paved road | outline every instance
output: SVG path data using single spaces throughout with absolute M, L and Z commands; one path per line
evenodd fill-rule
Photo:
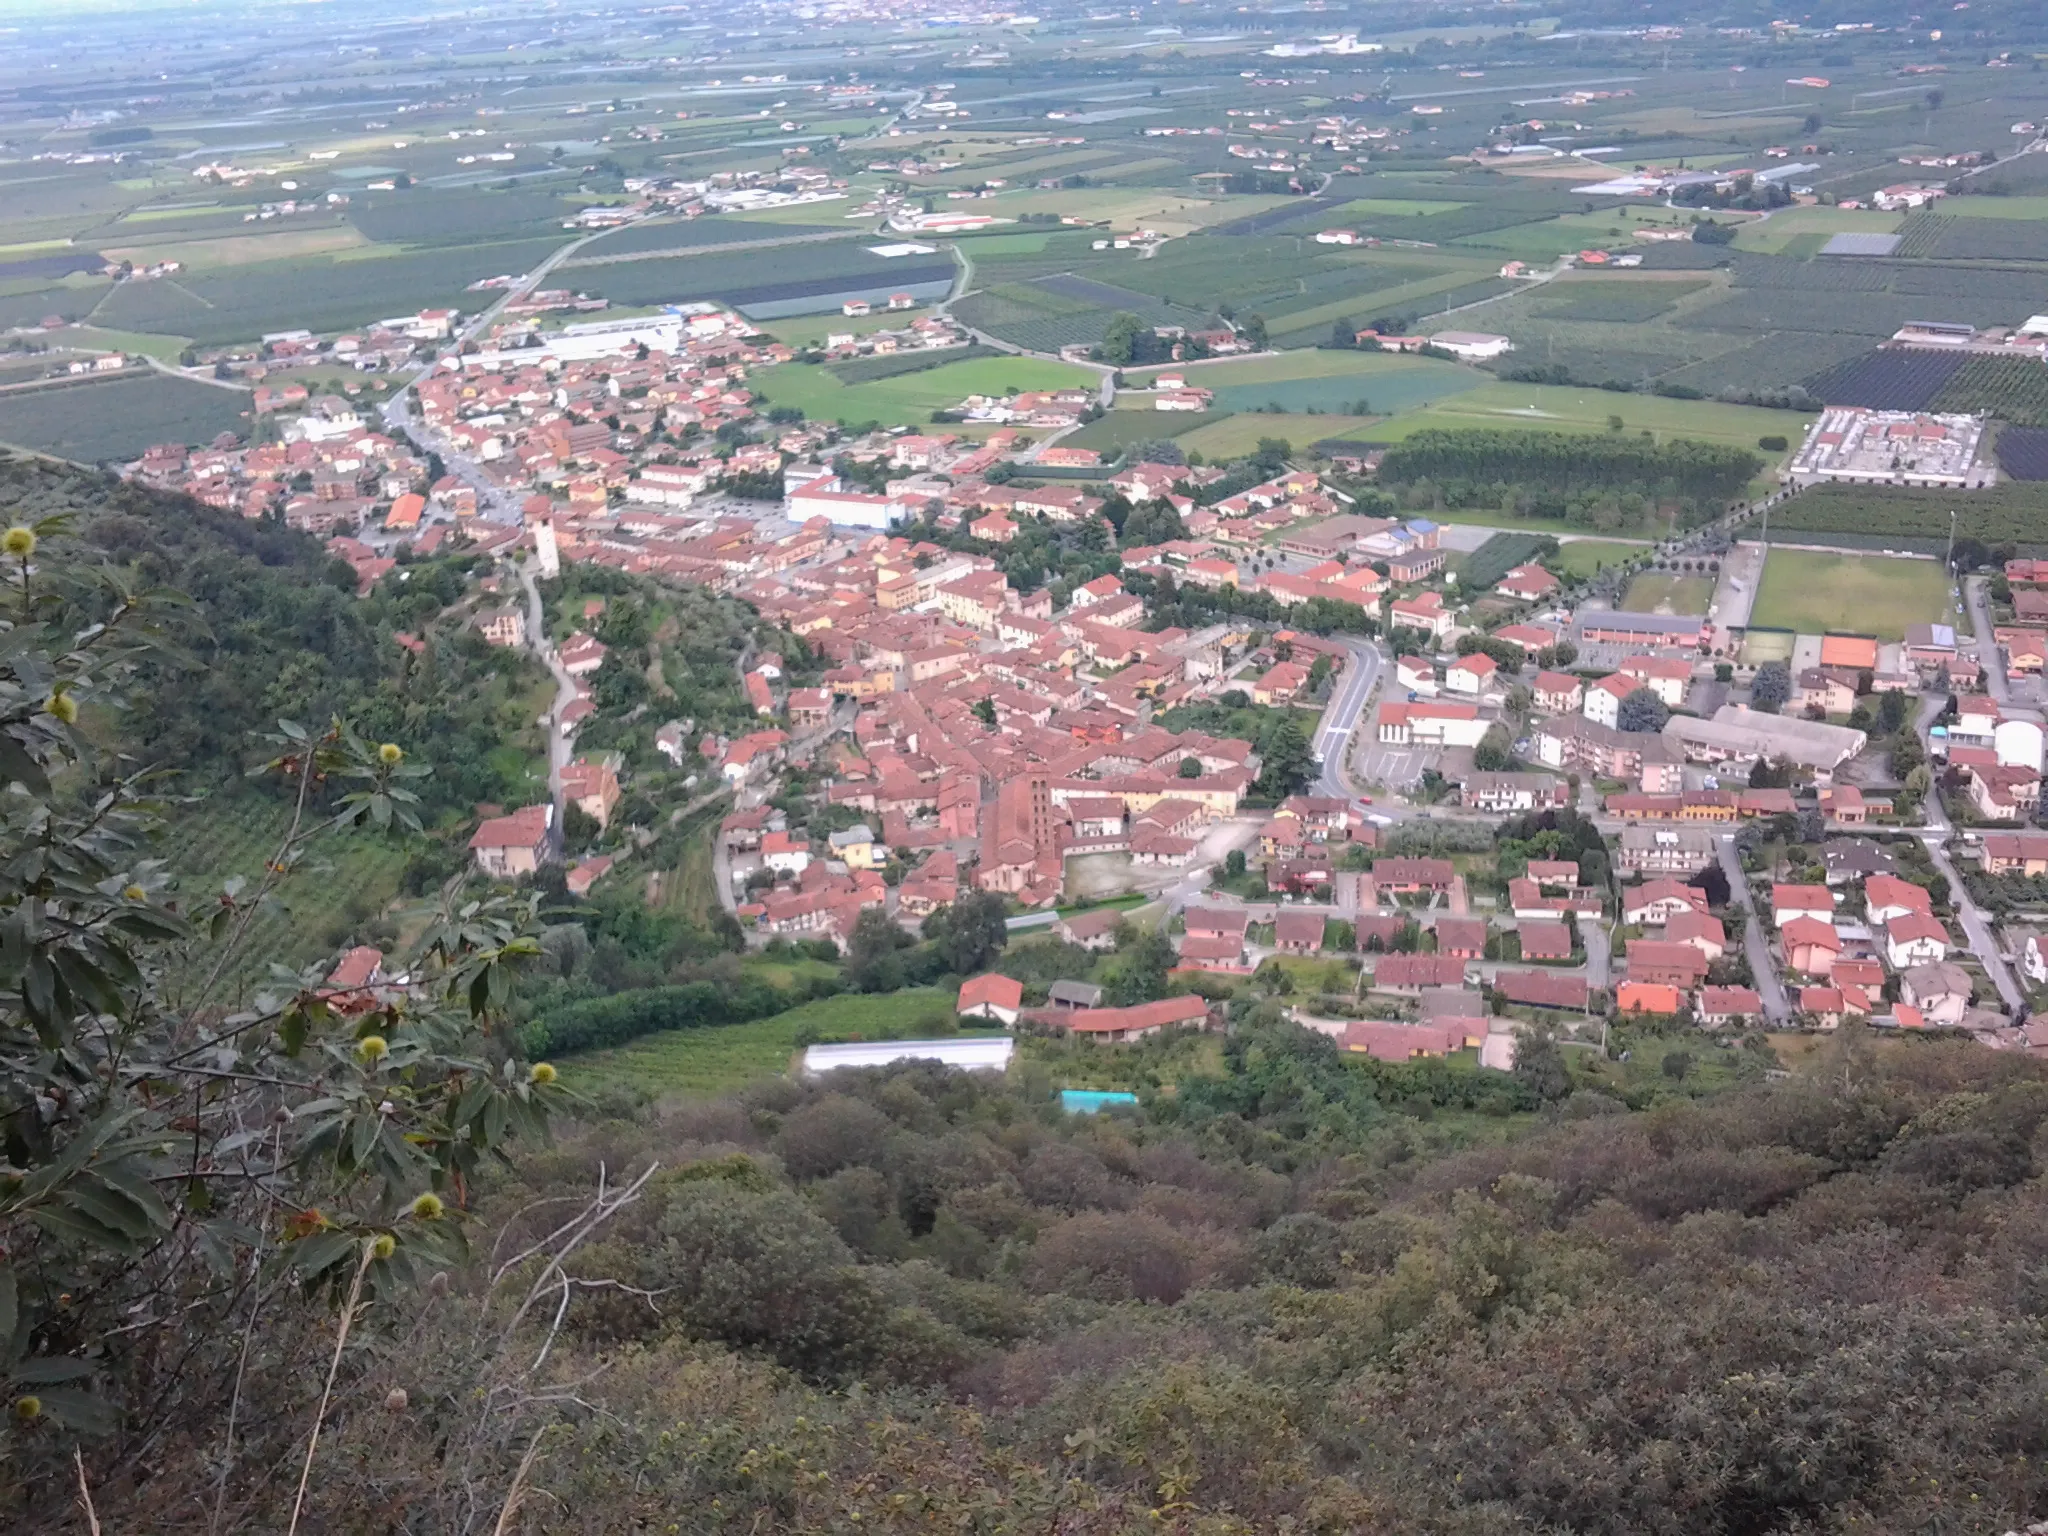
M 2010 679 L 1994 637 L 1994 624 L 1990 608 L 1987 576 L 1973 576 L 1965 579 L 1963 584 L 1966 609 L 1977 637 L 1976 655 L 1983 668 L 1988 693 L 2004 712 L 2014 716 L 2037 720 L 2043 718 L 2040 709 L 2014 702 Z
M 1924 826 L 1917 833 L 1935 866 L 1949 882 L 1951 900 L 1969 946 L 1990 978 L 2007 1010 L 2016 1017 L 2025 1006 L 2025 996 L 1999 951 L 1990 919 L 1972 900 L 1960 874 L 1945 849 L 1953 831 L 1937 791 L 1930 791 L 1924 803 Z M 1947 701 L 1941 694 L 1925 695 L 1916 717 L 1916 728 L 1925 743 L 1929 729 Z
M 1769 931 L 1752 898 L 1748 877 L 1742 868 L 1732 834 L 1723 834 L 1718 841 L 1719 862 L 1730 886 L 1732 901 L 1746 913 L 1744 937 L 1745 951 L 1766 1016 L 1772 1023 L 1783 1024 L 1791 1019 L 1792 1011 L 1786 991 L 1775 969 L 1769 946 Z
M 1311 744 L 1322 765 L 1317 790 L 1325 796 L 1350 799 L 1357 793 L 1350 779 L 1347 759 L 1363 726 L 1363 710 L 1382 671 L 1384 659 L 1378 648 L 1367 640 L 1339 636 L 1351 658 L 1339 678 L 1337 688 L 1318 725 Z
M 557 682 L 557 692 L 545 719 L 549 758 L 549 790 L 555 809 L 554 823 L 558 845 L 565 812 L 565 797 L 562 774 L 573 748 L 572 739 L 560 729 L 562 712 L 577 695 L 577 682 L 564 668 L 554 647 L 549 644 L 544 610 L 531 567 L 522 565 L 518 571 L 528 604 L 528 644 L 547 666 Z

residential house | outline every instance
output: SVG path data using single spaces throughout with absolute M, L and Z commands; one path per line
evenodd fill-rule
M 1275 917 L 1274 948 L 1281 953 L 1303 955 L 1316 954 L 1322 952 L 1327 914 L 1321 911 L 1294 909 L 1283 909 Z
M 594 757 L 579 757 L 563 767 L 561 777 L 564 800 L 604 829 L 623 794 L 616 770 L 622 759 L 618 754 L 607 753 Z
M 1772 916 L 1774 925 L 1782 928 L 1789 919 L 1800 916 L 1812 917 L 1831 924 L 1836 910 L 1833 894 L 1826 886 L 1774 884 L 1772 888 Z
M 1384 955 L 1374 963 L 1371 986 L 1374 990 L 1418 994 L 1425 988 L 1463 986 L 1467 962 L 1456 957 L 1436 954 L 1396 954 Z
M 1570 927 L 1562 921 L 1531 920 L 1519 923 L 1517 928 L 1522 960 L 1527 961 L 1570 961 L 1573 952 L 1572 937 Z
M 1568 975 L 1545 971 L 1502 971 L 1494 977 L 1494 988 L 1511 1005 L 1585 1011 L 1590 1003 L 1590 984 L 1583 975 Z
M 1866 879 L 1864 886 L 1865 907 L 1868 920 L 1874 924 L 1885 924 L 1895 917 L 1918 915 L 1932 917 L 1933 913 L 1931 894 L 1924 888 L 1890 875 L 1876 874 Z
M 1208 1002 L 1196 995 L 1187 994 L 1122 1008 L 1077 1008 L 1062 1021 L 1070 1034 L 1102 1043 L 1115 1044 L 1150 1037 L 1170 1027 L 1206 1026 L 1209 1016 Z
M 1472 918 L 1442 917 L 1435 922 L 1436 953 L 1466 960 L 1484 959 L 1489 925 L 1484 919 Z
M 1940 1027 L 1958 1027 L 1970 1008 L 1973 988 L 1969 974 L 1959 965 L 1944 960 L 1910 966 L 1902 972 L 1900 980 L 1900 999 L 1919 1011 L 1926 1025 Z
M 1680 826 L 1657 827 L 1632 824 L 1622 828 L 1614 866 L 1623 875 L 1659 874 L 1692 875 L 1704 869 L 1718 860 L 1717 834 L 1709 828 Z
M 1779 934 L 1787 966 L 1795 972 L 1825 978 L 1831 975 L 1842 950 L 1842 942 L 1834 924 L 1811 916 L 1799 915 L 1779 923 Z
M 1669 1016 L 1678 1015 L 1684 1004 L 1684 994 L 1679 987 L 1668 984 L 1630 980 L 1617 987 L 1615 1003 L 1618 1013 Z
M 553 804 L 544 803 L 483 820 L 468 843 L 480 871 L 495 878 L 508 879 L 533 874 L 552 857 Z
M 1483 694 L 1494 685 L 1500 669 L 1492 657 L 1482 652 L 1459 658 L 1447 668 L 1445 682 L 1446 691 L 1474 696 Z
M 1629 975 L 1633 981 L 1669 984 L 1689 991 L 1700 984 L 1708 969 L 1707 958 L 1691 945 L 1660 940 L 1634 939 L 1626 942 L 1626 956 Z
M 517 647 L 525 644 L 527 633 L 525 612 L 520 607 L 508 605 L 483 611 L 477 616 L 476 625 L 483 638 L 492 645 L 503 647 Z
M 1626 925 L 1663 927 L 1677 914 L 1705 912 L 1707 904 L 1704 892 L 1668 877 L 1651 880 L 1624 891 L 1622 899 L 1623 920 Z
M 1537 673 L 1532 690 L 1534 707 L 1541 712 L 1559 714 L 1579 713 L 1583 706 L 1585 694 L 1583 682 L 1576 676 L 1556 671 L 1544 670 Z
M 1893 918 L 1884 925 L 1886 958 L 1895 971 L 1903 971 L 1914 965 L 1929 964 L 1945 960 L 1949 949 L 1948 934 L 1942 924 L 1932 916 L 1915 913 Z
M 1708 1028 L 1744 1028 L 1760 1021 L 1763 1013 L 1760 994 L 1753 988 L 1742 986 L 1709 986 L 1701 988 L 1697 1012 L 1700 1023 Z
M 1582 712 L 1587 719 L 1610 729 L 1618 729 L 1618 714 L 1621 701 L 1642 686 L 1636 679 L 1617 672 L 1596 681 L 1585 690 Z
M 1010 977 L 995 973 L 987 973 L 967 979 L 960 988 L 955 1011 L 962 1018 L 977 1017 L 994 1020 L 1010 1026 L 1016 1024 L 1022 1005 L 1022 984 Z
M 1708 912 L 1689 910 L 1675 915 L 1666 923 L 1665 936 L 1667 941 L 1688 944 L 1698 949 L 1710 961 L 1721 959 L 1727 948 L 1726 933 L 1721 920 Z

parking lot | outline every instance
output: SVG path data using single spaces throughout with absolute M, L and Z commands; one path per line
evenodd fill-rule
M 1355 761 L 1356 775 L 1365 782 L 1393 787 L 1404 787 L 1417 781 L 1425 769 L 1436 765 L 1441 755 L 1440 749 L 1383 745 L 1368 741 L 1359 747 Z

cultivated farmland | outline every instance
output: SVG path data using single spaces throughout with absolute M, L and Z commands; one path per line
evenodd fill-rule
M 1962 352 L 1907 348 L 1882 348 L 1815 374 L 1805 385 L 1810 394 L 1828 405 L 1895 411 L 1927 410 L 1967 359 Z
M 223 432 L 248 433 L 251 396 L 247 392 L 153 373 L 0 394 L 0 442 L 86 463 L 124 462 L 138 458 L 152 444 L 167 442 L 202 444 Z
M 2013 480 L 2032 482 L 2048 481 L 2048 429 L 2037 427 L 2007 427 L 2000 432 L 1996 445 L 1997 458 L 2001 471 Z

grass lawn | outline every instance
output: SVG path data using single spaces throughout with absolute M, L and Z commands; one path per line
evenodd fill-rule
M 114 330 L 86 325 L 74 325 L 59 334 L 63 344 L 86 349 L 99 348 L 152 357 L 173 365 L 189 342 L 184 337 Z M 292 378 L 303 381 L 305 374 L 294 371 Z
M 1641 546 L 1618 541 L 1579 539 L 1564 543 L 1556 555 L 1544 557 L 1540 564 L 1561 578 L 1581 578 L 1590 576 L 1606 566 L 1623 562 L 1641 551 Z
M 1621 605 L 1623 611 L 1643 613 L 1704 614 L 1712 598 L 1715 584 L 1714 578 L 1645 573 L 1634 578 Z
M 926 1037 L 952 1019 L 953 991 L 919 987 L 885 995 L 848 995 L 816 1000 L 771 1017 L 742 1024 L 658 1033 L 615 1049 L 571 1057 L 560 1063 L 564 1083 L 576 1089 L 623 1088 L 652 1095 L 725 1092 L 788 1071 L 802 1033 L 831 1038 L 882 1040 Z
M 1938 561 L 1780 550 L 1771 551 L 1750 620 L 1756 625 L 1812 634 L 1835 630 L 1874 635 L 1886 640 L 1900 640 L 1907 625 L 1922 622 L 1948 622 L 1954 617 L 1948 578 Z
M 1001 357 L 976 359 L 856 385 L 845 385 L 821 366 L 795 363 L 757 371 L 748 384 L 772 406 L 796 406 L 814 419 L 855 423 L 871 421 L 894 425 L 927 424 L 932 410 L 956 406 L 970 394 L 998 395 L 1013 392 L 1077 387 L 1094 388 L 1098 375 L 1091 370 L 1041 359 Z
M 1339 350 L 1303 349 L 1272 355 L 1203 364 L 1186 370 L 1190 381 L 1215 392 L 1218 407 L 1229 410 L 1254 410 L 1276 402 L 1292 412 L 1345 410 L 1363 398 L 1374 415 L 1391 415 L 1487 384 L 1488 377 L 1477 370 L 1435 360 L 1390 354 Z

